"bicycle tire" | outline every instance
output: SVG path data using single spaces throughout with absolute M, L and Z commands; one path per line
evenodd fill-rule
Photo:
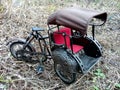
M 16 53 L 18 50 L 15 51 L 14 49 L 15 45 L 21 45 L 22 46 L 26 43 L 23 41 L 14 41 L 16 42 L 12 42 L 10 45 L 9 49 L 11 53 L 14 58 L 18 59 L 17 55 L 16 54 Z M 29 44 L 25 47 L 28 48 L 29 51 L 33 52 L 34 50 Z
M 34 64 L 39 62 L 40 60 L 35 59 L 37 60 L 33 59 L 33 57 L 29 55 L 29 59 L 28 56 L 24 56 L 24 58 L 19 58 L 20 54 L 19 56 L 17 56 L 17 52 L 23 49 L 21 48 L 17 50 L 14 49 L 17 44 L 19 47 L 19 44 L 22 48 L 25 43 L 26 45 L 26 42 L 19 40 L 11 43 L 9 48 L 12 55 L 12 56 L 18 60 L 21 60 L 29 63 L 33 63 Z M 29 43 L 23 51 L 34 52 L 35 53 L 36 52 L 34 47 L 30 44 Z M 46 61 L 46 56 L 44 60 L 42 58 L 43 61 L 42 62 Z M 41 54 L 40 54 L 40 55 L 44 56 Z

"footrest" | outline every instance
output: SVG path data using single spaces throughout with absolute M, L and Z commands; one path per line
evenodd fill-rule
M 39 65 L 36 69 L 37 74 L 41 74 L 44 70 L 44 67 Z

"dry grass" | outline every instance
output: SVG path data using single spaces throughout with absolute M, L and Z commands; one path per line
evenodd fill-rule
M 3 88 L 7 88 L 4 90 L 59 90 L 92 90 L 118 90 L 115 87 L 116 83 L 120 83 L 120 31 L 119 33 L 120 28 L 119 23 L 120 25 L 120 13 L 119 15 L 120 8 L 120 4 L 119 0 L 67 0 L 1 0 L 0 3 L 0 15 L 0 68 L 0 88 L 5 87 Z M 104 53 L 103 52 L 103 57 L 101 59 L 102 61 L 95 66 L 92 70 L 92 71 L 87 74 L 83 76 L 78 75 L 77 81 L 74 83 L 70 85 L 65 85 L 56 75 L 53 69 L 53 62 L 52 60 L 48 60 L 45 64 L 45 70 L 43 74 L 39 75 L 38 76 L 34 70 L 34 69 L 36 65 L 33 65 L 15 60 L 11 55 L 8 50 L 6 43 L 13 38 L 21 37 L 26 37 L 30 31 L 31 27 L 34 26 L 40 26 L 46 28 L 47 28 L 46 24 L 47 18 L 50 14 L 56 10 L 60 9 L 64 7 L 72 7 L 70 6 L 75 6 L 87 8 L 95 9 L 108 12 L 108 20 L 105 26 L 103 26 L 97 29 L 96 34 L 96 38 L 99 40 L 103 47 Z M 96 69 L 101 69 L 105 76 L 105 78 L 97 77 L 97 76 L 93 74 Z M 95 89 L 95 86 L 99 88 L 100 89 Z M 12 2 L 16 1 L 16 3 Z

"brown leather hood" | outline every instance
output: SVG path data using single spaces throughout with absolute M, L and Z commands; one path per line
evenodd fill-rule
M 105 22 L 107 18 L 107 13 L 105 12 L 100 12 L 92 10 L 83 9 L 79 8 L 75 8 L 71 7 L 73 8 L 68 8 L 60 10 L 50 15 L 47 22 L 48 26 L 50 24 L 58 25 L 62 25 L 73 29 L 78 30 L 82 33 L 81 34 L 85 35 L 86 34 L 88 25 L 92 18 L 96 18 L 100 19 Z

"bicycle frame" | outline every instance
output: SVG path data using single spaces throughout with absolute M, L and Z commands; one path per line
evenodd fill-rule
M 40 52 L 33 52 L 35 55 L 40 53 L 41 54 L 45 55 L 47 58 L 51 59 L 51 54 L 47 44 L 46 39 L 50 38 L 47 36 L 48 37 L 43 37 L 40 32 L 41 31 L 37 32 L 39 31 L 32 31 L 29 36 L 28 36 L 26 40 L 26 43 L 23 47 L 24 50 L 28 44 L 29 44 L 35 39 L 38 41 L 40 49 Z M 42 40 L 44 44 L 44 49 L 42 46 L 41 40 Z M 47 50 L 44 50 L 45 49 Z M 47 52 L 46 53 L 46 51 L 47 51 Z

